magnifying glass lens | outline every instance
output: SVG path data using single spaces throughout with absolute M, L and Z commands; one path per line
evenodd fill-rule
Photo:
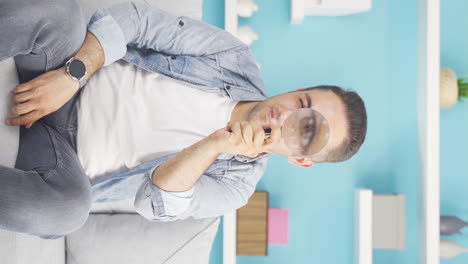
M 294 155 L 311 155 L 320 151 L 327 143 L 329 136 L 329 126 L 327 120 L 318 112 L 309 108 L 303 108 L 295 111 L 287 117 L 282 126 L 282 136 L 286 144 L 293 154 Z

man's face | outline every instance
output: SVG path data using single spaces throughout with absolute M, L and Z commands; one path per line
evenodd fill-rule
M 294 111 L 301 108 L 310 108 L 320 113 L 328 122 L 330 133 L 328 141 L 323 149 L 311 157 L 318 157 L 332 148 L 339 145 L 346 138 L 347 132 L 347 118 L 345 112 L 345 107 L 341 100 L 336 94 L 331 91 L 316 89 L 317 90 L 300 91 L 282 94 L 274 96 L 263 101 L 256 105 L 249 114 L 248 121 L 257 122 L 262 125 L 263 129 L 268 129 L 275 125 L 282 125 L 285 119 Z M 279 143 L 272 147 L 272 153 L 281 154 L 288 156 L 294 156 L 282 139 Z

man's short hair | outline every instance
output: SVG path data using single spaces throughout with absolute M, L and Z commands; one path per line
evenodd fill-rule
M 340 98 L 344 105 L 348 124 L 347 126 L 348 130 L 347 136 L 341 144 L 329 150 L 319 160 L 314 160 L 317 162 L 339 162 L 344 161 L 352 157 L 360 148 L 365 139 L 367 130 L 367 115 L 365 105 L 363 100 L 356 92 L 343 90 L 341 87 L 328 85 L 322 85 L 308 88 L 300 91 L 315 90 L 324 90 L 333 92 Z

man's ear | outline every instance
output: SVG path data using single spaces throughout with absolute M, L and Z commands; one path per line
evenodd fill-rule
M 314 162 L 309 158 L 305 157 L 301 157 L 288 156 L 288 158 L 287 159 L 289 163 L 303 167 L 308 168 L 308 167 L 312 167 L 314 164 Z

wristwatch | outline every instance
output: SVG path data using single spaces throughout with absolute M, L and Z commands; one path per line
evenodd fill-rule
M 86 67 L 84 63 L 80 60 L 73 57 L 67 61 L 65 65 L 67 72 L 70 76 L 73 79 L 79 81 L 80 88 L 81 88 L 85 85 L 87 80 L 86 75 Z

